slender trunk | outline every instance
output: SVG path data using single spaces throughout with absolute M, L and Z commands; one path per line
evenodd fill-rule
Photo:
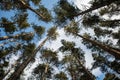
M 14 70 L 16 66 L 20 64 L 19 61 L 21 60 L 22 56 L 15 62 L 15 63 L 10 66 L 12 66 L 3 76 L 0 80 L 5 80 L 5 79 L 12 70 L 13 68 Z
M 120 19 L 116 19 L 114 20 L 110 20 L 100 21 L 100 23 L 110 23 L 114 24 L 115 23 L 119 23 L 120 21 Z
M 70 72 L 72 79 L 72 80 L 76 80 L 75 77 L 75 75 L 73 71 L 70 71 Z M 72 68 L 72 64 L 70 64 L 70 68 Z
M 25 68 L 34 57 L 36 54 L 45 43 L 48 39 L 48 37 L 32 52 L 32 53 L 19 67 L 19 68 L 15 70 L 15 71 L 10 77 L 8 80 L 17 80 L 18 79 L 20 75 L 23 71 Z
M 84 67 L 79 58 L 75 55 L 74 57 L 75 57 L 79 64 L 87 75 L 88 75 L 89 80 L 95 80 L 95 77 Z
M 0 80 L 6 79 L 4 78 L 9 74 L 11 70 L 9 69 L 1 78 L 0 76 Z
M 45 19 L 45 17 L 41 14 L 29 6 L 22 0 L 19 1 L 22 3 L 23 7 L 24 6 L 35 13 L 43 19 Z
M 115 49 L 107 45 L 105 45 L 90 39 L 82 36 L 76 33 L 74 34 L 76 35 L 87 41 L 96 46 L 97 46 L 106 51 L 110 54 L 116 57 L 116 58 L 120 58 L 120 50 Z
M 44 72 L 41 80 L 45 80 L 46 76 L 46 74 L 48 71 L 48 65 L 49 67 L 48 63 L 46 63 L 45 70 Z
M 6 36 L 0 37 L 0 41 L 9 39 L 14 38 L 14 39 L 19 37 L 22 36 L 29 35 L 33 35 L 33 33 L 31 32 L 29 33 L 17 34 L 18 35 L 10 36 Z
M 5 79 L 8 74 L 10 73 L 13 68 L 15 68 L 16 64 L 18 64 L 18 62 L 14 62 L 16 63 L 12 64 L 12 67 L 4 74 L 0 80 L 1 80 Z
M 74 17 L 76 17 L 80 15 L 82 15 L 86 13 L 90 12 L 99 8 L 109 5 L 114 2 L 116 1 L 120 1 L 118 0 L 107 0 L 109 1 L 104 1 L 103 3 L 96 6 L 94 6 L 80 13 L 74 15 Z

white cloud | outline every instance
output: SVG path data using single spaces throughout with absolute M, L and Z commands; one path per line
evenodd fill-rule
M 89 5 L 91 4 L 88 4 L 90 0 L 74 0 L 73 2 L 77 5 L 79 9 L 83 9 L 84 8 L 83 4 L 84 5 L 87 7 L 91 6 Z

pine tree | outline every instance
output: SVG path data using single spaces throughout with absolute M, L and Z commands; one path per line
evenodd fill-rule
M 68 42 L 64 40 L 61 41 L 63 45 L 64 46 L 60 47 L 60 51 L 65 55 L 62 61 L 60 62 L 59 63 L 56 53 L 58 52 L 55 52 L 49 49 L 41 49 L 48 40 L 55 40 L 58 34 L 56 31 L 57 27 L 50 28 L 48 31 L 47 36 L 45 32 L 45 28 L 49 28 L 43 26 L 41 23 L 42 22 L 49 25 L 49 23 L 53 25 L 53 24 L 64 28 L 67 35 L 71 35 L 71 34 L 75 36 L 75 38 L 82 38 L 82 43 L 93 52 L 97 52 L 96 53 L 97 56 L 93 55 L 94 62 L 92 66 L 92 70 L 98 67 L 100 67 L 101 71 L 106 72 L 108 71 L 108 68 L 114 71 L 110 73 L 106 73 L 104 80 L 113 79 L 119 79 L 116 75 L 120 73 L 119 65 L 120 53 L 120 30 L 116 31 L 113 30 L 119 29 L 120 24 L 120 20 L 118 19 L 112 19 L 115 15 L 119 15 L 120 11 L 119 6 L 120 8 L 120 1 L 118 0 L 91 0 L 90 2 L 91 6 L 87 9 L 83 11 L 83 10 L 78 9 L 78 8 L 75 4 L 71 3 L 67 0 L 59 0 L 56 4 L 53 10 L 49 10 L 43 5 L 42 4 L 41 0 L 1 0 L 0 3 L 0 10 L 4 12 L 4 11 L 8 13 L 12 13 L 11 16 L 7 17 L 0 17 L 0 80 L 5 79 L 11 71 L 10 69 L 14 69 L 15 70 L 8 80 L 14 80 L 18 79 L 23 72 L 24 69 L 28 66 L 30 62 L 34 62 L 35 60 L 34 58 L 37 53 L 41 51 L 41 55 L 40 59 L 42 59 L 44 64 L 40 63 L 33 71 L 33 75 L 30 77 L 34 76 L 35 77 L 30 79 L 37 79 L 44 80 L 48 78 L 52 79 L 54 75 L 54 79 L 65 80 L 69 79 L 67 75 L 71 76 L 72 80 L 88 80 L 88 78 L 92 80 L 96 79 L 95 78 L 88 69 L 85 68 L 84 63 L 85 63 L 83 53 L 82 55 L 82 50 L 78 48 L 76 48 L 74 42 Z M 95 34 L 94 36 L 91 36 L 86 33 L 83 35 L 78 32 L 80 32 L 79 25 L 81 29 L 82 28 L 89 28 L 93 30 Z M 53 69 L 52 65 L 53 66 L 57 66 L 55 67 L 59 68 L 58 65 L 65 68 L 67 72 L 60 72 L 57 74 L 52 73 Z M 29 11 L 33 12 L 33 14 L 39 19 L 34 19 L 39 21 L 40 19 L 40 24 L 37 24 L 35 20 L 32 24 L 30 21 L 29 21 L 31 17 L 29 15 Z M 12 64 L 8 63 L 11 61 L 9 61 L 12 57 L 12 55 L 18 55 L 19 53 L 21 54 L 19 58 L 16 62 Z M 116 44 L 113 44 L 112 40 L 110 39 L 106 40 L 104 42 L 100 39 L 106 37 L 106 36 L 117 40 Z M 41 44 L 36 47 L 37 44 L 45 34 L 46 36 L 46 37 Z M 79 17 L 80 15 L 81 20 L 75 21 L 76 17 Z M 108 19 L 104 19 L 104 15 L 108 15 L 109 17 Z M 113 61 L 109 61 L 109 57 L 113 59 Z M 82 23 L 82 26 L 76 23 Z M 13 66 L 9 69 L 8 68 L 9 66 Z M 50 13 L 54 10 L 53 14 Z M 96 12 L 93 11 L 96 10 Z M 67 65 L 67 67 L 64 66 Z
M 89 37 L 80 35 L 79 33 L 78 35 L 79 30 L 78 26 L 73 22 L 70 26 L 65 27 L 65 31 L 69 34 L 73 34 L 71 35 L 77 36 L 90 43 L 95 46 L 97 46 L 106 51 L 109 52 L 109 53 L 117 58 L 119 58 L 120 56 L 120 52 L 119 48 L 118 50 L 111 47 L 107 45 L 102 44 L 94 40 L 91 40 Z
M 72 80 L 74 80 L 83 79 L 80 77 L 86 76 L 90 78 L 88 79 L 94 80 L 95 79 L 94 76 L 90 73 L 91 72 L 87 70 L 84 65 L 84 53 L 81 49 L 77 48 L 75 48 L 75 43 L 74 42 L 70 42 L 63 40 L 61 41 L 63 46 L 62 46 L 59 48 L 61 52 L 64 52 L 62 53 L 66 54 L 64 60 L 63 58 L 62 63 L 67 64 L 67 69 L 70 74 L 72 78 Z M 83 75 L 80 74 L 84 73 L 83 74 Z M 87 80 L 86 78 L 85 80 Z
M 6 0 L 8 1 L 1 0 L 0 3 L 0 7 L 1 11 L 5 11 L 9 13 L 10 12 L 11 14 L 12 10 L 14 12 L 13 15 L 9 16 L 11 18 L 4 17 L 0 17 L 0 33 L 1 37 L 0 38 L 0 65 L 4 65 L 3 66 L 0 67 L 1 73 L 0 73 L 1 75 L 3 71 L 3 75 L 6 77 L 7 72 L 9 72 L 9 70 L 7 71 L 5 71 L 4 67 L 7 70 L 7 67 L 13 65 L 8 63 L 12 55 L 18 55 L 19 52 L 22 53 L 19 58 L 18 60 L 19 63 L 15 65 L 15 67 L 20 65 L 22 61 L 24 62 L 30 56 L 33 51 L 34 49 L 35 51 L 36 41 L 40 40 L 42 36 L 45 31 L 45 27 L 39 24 L 39 25 L 35 23 L 30 23 L 28 19 L 29 19 L 28 14 L 29 16 L 29 11 L 26 10 L 29 10 L 36 14 L 39 19 L 45 22 L 50 22 L 52 19 L 52 17 L 50 13 L 47 8 L 45 8 L 41 3 L 40 5 L 41 0 Z M 32 8 L 34 7 L 30 5 L 33 4 L 37 7 L 36 8 Z M 53 38 L 55 38 L 54 36 Z M 3 64 L 7 64 L 5 65 Z M 2 62 L 4 63 L 1 63 Z M 3 80 L 3 77 L 2 78 Z
M 56 38 L 58 34 L 56 31 L 57 28 L 56 27 L 52 27 L 52 28 L 48 30 L 47 38 L 44 39 L 42 43 L 41 41 L 41 43 L 37 48 L 33 50 L 30 56 L 21 64 L 19 68 L 15 70 L 15 71 L 10 77 L 8 80 L 17 80 L 15 79 L 19 78 L 20 75 L 25 68 L 34 57 L 41 48 L 45 43 L 47 40 L 52 40 L 56 39 Z

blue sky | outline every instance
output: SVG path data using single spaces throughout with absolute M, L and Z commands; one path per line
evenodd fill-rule
M 90 51 L 86 49 L 86 47 L 82 45 L 82 43 L 80 43 L 81 38 L 80 40 L 76 39 L 75 40 L 72 36 L 72 39 L 70 35 L 70 37 L 66 36 L 63 30 L 64 29 L 61 29 L 57 31 L 61 34 L 60 35 L 56 41 L 52 42 L 52 44 L 48 42 L 47 42 L 45 46 L 51 48 L 55 48 L 53 49 L 57 50 L 57 47 L 58 47 L 62 45 L 59 43 L 61 39 L 65 39 L 69 41 L 75 41 L 77 45 L 79 43 L 81 44 L 79 45 L 76 46 L 82 46 L 83 50 L 84 48 L 86 52 L 89 57 L 87 57 L 88 61 L 90 61 L 90 63 L 87 62 L 86 64 L 88 68 L 91 64 L 92 61 L 93 63 L 93 61 L 90 56 L 91 56 L 89 53 Z M 40 21 L 38 21 L 38 20 L 35 15 L 36 15 L 36 14 L 32 12 L 29 10 L 28 9 L 29 15 L 28 19 L 29 17 L 29 22 L 33 22 L 39 25 L 41 25 L 47 28 L 54 26 L 53 25 L 52 23 L 47 23 Z M 46 6 L 45 7 L 49 9 L 51 12 L 52 8 L 58 0 L 42 0 L 42 4 Z M 14 11 L 7 12 L 3 11 L 0 11 L 0 17 L 5 17 L 9 19 L 11 15 L 12 17 L 14 15 Z M 81 8 L 80 4 L 87 4 L 89 0 L 82 0 L 80 3 L 80 0 L 74 0 L 75 4 L 80 8 Z M 99 70 L 94 73 L 95 74 L 98 76 L 100 77 L 96 79 L 98 80 L 102 80 L 104 76 L 104 74 L 103 76 L 101 72 L 101 75 Z M 61 52 L 60 54 L 59 52 L 59 56 L 62 58 Z M 42 40 L 39 42 L 40 43 Z M 73 0 L 69 0 L 71 1 Z M 85 31 L 84 29 L 83 31 Z M 57 46 L 56 48 L 56 44 Z M 98 74 L 100 75 L 97 75 Z

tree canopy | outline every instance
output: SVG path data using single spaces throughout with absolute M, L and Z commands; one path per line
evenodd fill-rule
M 120 0 L 89 0 L 90 6 L 85 8 L 86 5 L 78 4 L 84 7 L 84 11 L 82 8 L 78 8 L 78 6 L 74 0 L 54 0 L 53 2 L 49 0 L 1 0 L 0 3 L 0 80 L 58 80 L 99 80 L 93 70 L 99 69 L 104 77 L 101 78 L 104 80 L 120 80 L 120 24 L 120 20 L 119 16 L 120 10 Z M 89 60 L 93 60 L 90 66 L 86 66 L 89 64 Z M 87 57 L 91 55 L 91 58 Z M 28 75 L 29 72 L 29 77 Z

